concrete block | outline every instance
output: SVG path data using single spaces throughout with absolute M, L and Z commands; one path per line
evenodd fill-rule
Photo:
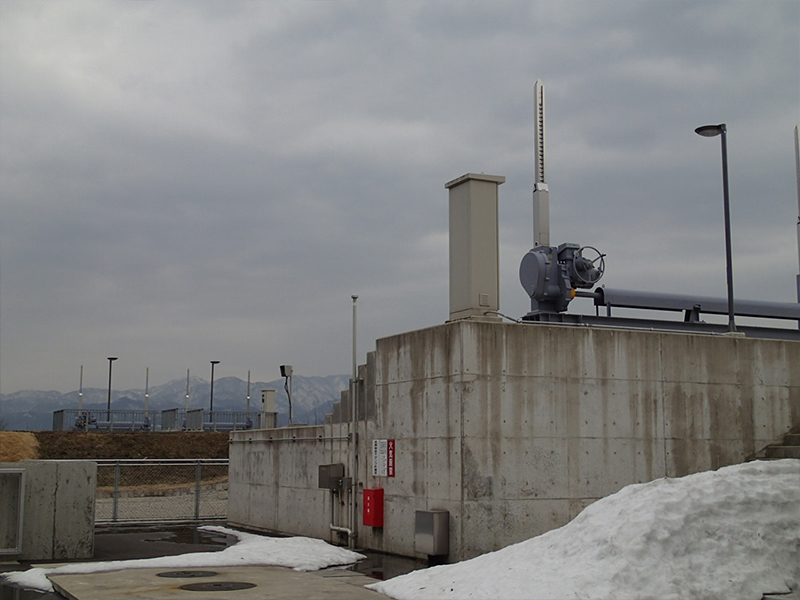
M 662 334 L 662 352 L 661 357 L 664 381 L 709 384 L 738 384 L 739 359 L 737 349 L 743 341 L 745 346 L 750 343 L 746 339 L 730 338 L 719 336 L 675 334 Z
M 324 489 L 308 490 L 307 488 L 282 486 L 278 491 L 278 498 L 280 531 L 292 534 L 325 539 L 330 538 L 330 492 Z M 347 512 L 347 494 L 339 494 L 337 524 L 347 524 L 349 519 Z
M 273 485 L 253 485 L 247 497 L 249 521 L 262 528 L 278 531 L 282 530 L 280 519 L 280 498 L 278 492 L 279 488 Z
M 505 343 L 507 347 L 505 369 L 509 377 L 535 378 L 551 376 L 549 369 L 550 355 L 548 349 L 554 348 L 553 342 L 554 338 L 552 334 L 555 327 L 537 324 L 531 328 L 510 327 L 505 332 Z
M 497 481 L 499 485 L 499 497 L 508 500 L 525 500 L 545 498 L 563 498 L 568 496 L 569 489 L 567 477 L 568 471 L 568 447 L 567 440 L 560 438 L 543 439 L 503 438 Z
M 426 461 L 427 441 L 422 438 L 396 438 L 396 450 L 395 477 L 385 477 L 379 478 L 377 487 L 384 487 L 389 494 L 413 497 L 425 495 L 426 485 Z
M 658 443 L 654 449 L 651 441 L 643 442 L 631 439 L 609 438 L 577 438 L 569 441 L 569 468 L 570 490 L 569 497 L 590 498 L 598 498 L 607 496 L 616 492 L 626 485 L 647 480 L 647 475 L 652 473 L 660 477 Z
M 461 387 L 450 377 L 437 377 L 429 381 L 425 394 L 425 407 L 424 436 L 431 438 L 448 438 L 461 434 L 461 399 L 459 393 Z
M 243 482 L 239 483 L 235 483 L 229 480 L 228 491 L 227 509 L 228 521 L 234 523 L 246 523 L 251 522 L 249 508 L 249 497 L 251 485 Z
M 754 389 L 754 395 L 752 403 L 753 417 L 753 436 L 759 440 L 766 440 L 770 443 L 775 440 L 790 429 L 792 424 L 800 423 L 800 391 L 796 388 L 792 388 L 777 386 L 763 386 Z M 757 448 L 764 447 L 757 444 Z
M 58 461 L 57 486 L 54 491 L 55 509 L 53 524 L 54 529 L 53 552 L 53 559 L 61 559 L 92 558 L 94 553 L 94 530 L 96 478 L 96 463 L 89 463 L 82 461 Z
M 94 550 L 94 523 L 96 480 L 96 463 L 87 461 L 21 461 L 16 463 L 1 463 L 0 467 L 24 468 L 26 473 L 24 516 L 22 539 L 22 553 L 15 557 L 21 560 L 64 560 L 92 558 Z
M 665 441 L 666 477 L 681 477 L 689 474 L 707 470 L 714 470 L 724 466 L 740 463 L 746 458 L 742 440 L 719 440 L 697 439 L 680 440 L 675 439 Z
M 57 463 L 53 461 L 22 461 L 15 464 L 26 469 L 26 482 L 25 509 L 23 531 L 23 551 L 20 558 L 35 560 L 48 560 L 53 558 L 53 550 L 54 534 L 53 521 L 55 517 L 56 504 L 55 499 L 55 487 L 58 480 L 57 469 Z
M 418 508 L 424 507 L 417 498 L 405 495 L 396 495 L 387 494 L 385 498 L 383 535 L 385 548 L 391 548 L 391 552 L 407 556 L 415 556 L 414 543 L 414 534 L 415 512 Z
M 455 375 L 462 371 L 462 329 L 459 323 L 450 323 L 376 340 L 376 380 L 377 384 Z M 418 352 L 419 348 L 425 348 L 425 352 Z
M 425 494 L 430 501 L 456 501 L 461 499 L 461 442 L 460 437 L 451 437 L 447 438 L 429 438 L 425 440 L 426 471 L 425 476 L 426 487 Z
M 521 423 L 533 438 L 562 438 L 568 436 L 568 423 L 567 416 L 571 404 L 570 400 L 576 396 L 575 383 L 549 378 L 537 377 L 525 379 L 512 388 L 512 397 L 523 398 L 525 411 L 521 415 L 522 419 Z M 514 388 L 519 389 L 520 383 L 523 388 L 520 392 L 514 393 Z M 526 438 L 525 432 L 521 430 L 520 435 Z
M 514 543 L 520 542 L 565 524 L 569 521 L 569 501 L 565 499 L 529 500 L 465 501 L 461 512 L 462 528 L 462 543 L 458 552 L 461 560 L 500 549 Z

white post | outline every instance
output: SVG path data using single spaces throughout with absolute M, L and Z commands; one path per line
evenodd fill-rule
M 189 392 L 190 380 L 190 371 L 191 370 L 187 369 L 187 374 L 185 400 L 185 410 L 188 414 L 189 406 L 189 400 L 190 396 Z
M 250 401 L 251 397 L 250 396 L 250 370 L 248 370 L 247 390 L 246 403 L 246 412 L 249 418 L 250 408 L 251 406 Z
M 144 408 L 146 414 L 149 409 L 149 367 L 147 367 L 146 370 L 146 382 L 145 397 Z
M 79 394 L 78 397 L 78 411 L 82 411 L 83 397 L 82 389 L 83 377 L 83 365 L 81 365 L 80 370 Z

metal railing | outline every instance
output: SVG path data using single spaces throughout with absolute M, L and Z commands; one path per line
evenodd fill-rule
M 228 459 L 181 459 L 161 460 L 139 459 L 135 460 L 97 460 L 97 489 L 95 523 L 99 525 L 145 523 L 189 523 L 223 520 L 227 517 Z
M 277 427 L 277 414 L 252 411 L 217 411 L 209 412 L 202 409 L 185 410 L 178 408 L 161 411 L 127 410 L 92 410 L 62 409 L 53 412 L 53 431 L 186 431 L 228 431 Z
M 120 431 L 151 431 L 160 429 L 161 417 L 161 411 L 127 410 L 96 410 L 62 409 L 53 412 L 53 431 L 60 431 L 76 430 L 81 431 L 97 430 Z

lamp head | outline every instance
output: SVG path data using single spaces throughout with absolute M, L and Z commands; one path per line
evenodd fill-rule
M 714 137 L 720 135 L 726 131 L 726 125 L 724 123 L 716 125 L 707 125 L 701 126 L 695 129 L 696 133 L 704 137 Z

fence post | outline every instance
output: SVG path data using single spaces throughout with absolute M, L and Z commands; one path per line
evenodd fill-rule
M 194 515 L 195 521 L 199 521 L 200 511 L 200 503 L 201 481 L 201 462 L 199 459 L 196 463 L 195 476 L 195 513 Z
M 120 462 L 116 460 L 114 471 L 114 488 L 113 492 L 112 515 L 112 522 L 116 524 L 118 513 L 117 514 L 118 507 L 119 488 L 120 480 Z

